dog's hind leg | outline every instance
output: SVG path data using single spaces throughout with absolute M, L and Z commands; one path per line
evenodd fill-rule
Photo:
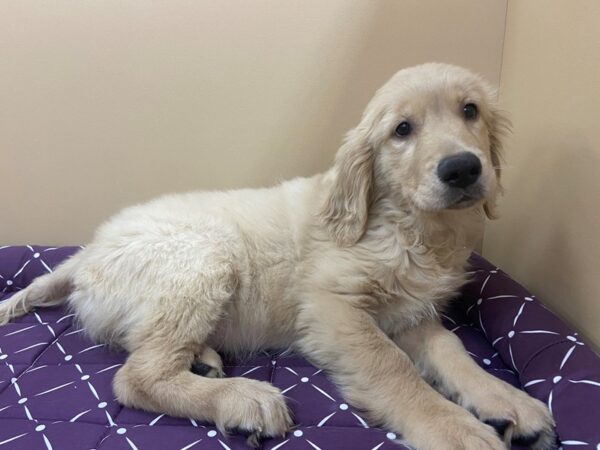
M 132 352 L 124 365 L 115 376 L 114 389 L 119 401 L 128 406 L 181 417 L 187 417 L 213 422 L 220 430 L 237 429 L 247 431 L 255 444 L 257 437 L 283 436 L 292 424 L 283 396 L 279 390 L 268 383 L 239 377 L 231 378 L 208 378 L 194 374 L 190 370 L 196 355 L 205 352 L 205 342 L 221 316 L 224 305 L 230 300 L 233 283 L 223 282 L 229 278 L 228 274 L 216 275 L 213 269 L 210 279 L 200 289 L 204 298 L 176 298 L 157 303 L 162 306 L 155 312 L 153 317 L 131 335 L 129 348 Z

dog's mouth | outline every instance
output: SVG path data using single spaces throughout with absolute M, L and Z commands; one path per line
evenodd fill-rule
M 463 209 L 468 208 L 476 204 L 485 197 L 482 189 L 478 188 L 479 189 L 467 190 L 462 190 L 458 192 L 454 192 L 449 200 L 447 208 L 450 209 Z
M 448 206 L 448 209 L 463 209 L 472 206 L 480 200 L 480 198 L 473 197 L 466 195 L 464 195 L 461 197 L 456 201 Z
M 418 195 L 411 198 L 416 208 L 425 211 L 433 212 L 447 210 L 461 210 L 471 208 L 476 206 L 486 199 L 488 190 L 482 185 L 478 184 L 465 188 L 446 188 L 439 191 L 432 201 L 429 198 L 424 201 L 420 199 Z

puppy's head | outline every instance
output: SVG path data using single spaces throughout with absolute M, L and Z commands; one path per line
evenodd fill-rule
M 323 211 L 323 216 L 337 242 L 343 245 L 355 243 L 363 234 L 367 223 L 369 206 L 374 197 L 390 199 L 397 207 L 428 212 L 436 212 L 446 210 L 465 210 L 482 206 L 492 218 L 496 195 L 499 190 L 501 136 L 508 123 L 496 108 L 494 91 L 480 77 L 465 69 L 451 65 L 431 63 L 402 70 L 395 74 L 375 95 L 367 107 L 359 125 L 349 132 L 336 157 L 335 169 L 336 178 Z

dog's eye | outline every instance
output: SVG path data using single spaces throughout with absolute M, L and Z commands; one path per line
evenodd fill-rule
M 472 103 L 469 103 L 463 106 L 463 114 L 466 119 L 471 120 L 477 118 L 478 114 L 478 109 L 476 105 Z
M 395 135 L 399 137 L 404 137 L 408 136 L 411 132 L 412 131 L 412 127 L 410 123 L 406 121 L 403 121 L 405 122 L 401 122 L 396 128 L 395 131 Z

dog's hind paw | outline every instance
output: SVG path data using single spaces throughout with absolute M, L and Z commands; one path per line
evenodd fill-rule
M 223 369 L 222 359 L 216 351 L 209 347 L 205 347 L 204 351 L 198 356 L 197 356 L 190 369 L 195 374 L 209 378 L 223 378 L 225 375 Z

